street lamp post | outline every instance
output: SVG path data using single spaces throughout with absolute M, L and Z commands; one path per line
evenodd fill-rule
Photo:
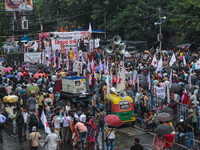
M 161 16 L 161 8 L 160 7 L 158 8 L 159 12 L 159 19 L 156 23 L 155 21 L 155 25 L 159 25 L 159 33 L 158 38 L 159 44 L 159 48 L 162 49 L 162 37 L 163 39 L 162 32 L 162 22 L 163 24 L 166 20 L 166 16 L 162 17 Z

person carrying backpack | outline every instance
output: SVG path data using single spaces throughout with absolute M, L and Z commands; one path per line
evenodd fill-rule
M 104 139 L 104 129 L 105 121 L 104 117 L 106 116 L 106 112 L 103 111 L 103 108 L 100 108 L 100 111 L 97 115 L 97 131 L 95 139 L 97 140 L 99 134 L 100 128 L 102 132 L 102 139 Z
M 39 121 L 38 116 L 34 109 L 33 108 L 29 115 L 28 120 L 29 131 L 31 134 L 32 130 L 32 127 L 35 126 L 36 126 L 38 130 L 38 125 Z

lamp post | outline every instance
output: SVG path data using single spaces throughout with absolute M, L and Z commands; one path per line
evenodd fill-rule
M 163 24 L 166 20 L 166 16 L 162 17 L 161 16 L 161 8 L 160 7 L 158 8 L 159 12 L 159 19 L 156 23 L 155 21 L 155 25 L 159 25 L 159 33 L 157 37 L 157 38 L 159 42 L 159 48 L 162 49 L 162 37 L 163 39 L 162 32 L 162 22 Z

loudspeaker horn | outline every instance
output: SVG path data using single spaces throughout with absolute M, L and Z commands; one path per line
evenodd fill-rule
M 105 47 L 105 51 L 110 54 L 113 52 L 113 46 L 112 45 L 108 45 Z
M 127 95 L 128 94 L 124 91 L 122 91 L 119 93 L 119 97 L 122 99 L 126 99 Z
M 126 47 L 125 43 L 121 43 L 118 49 L 118 51 L 121 53 L 119 54 L 123 54 L 125 51 Z
M 121 40 L 121 37 L 119 35 L 115 35 L 113 38 L 114 45 L 115 44 L 120 44 Z
M 50 33 L 49 36 L 50 39 L 54 39 L 55 37 L 56 36 L 52 33 Z

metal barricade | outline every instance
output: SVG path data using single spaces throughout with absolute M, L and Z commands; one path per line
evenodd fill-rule
M 184 119 L 185 122 L 189 114 L 189 105 L 184 104 L 180 103 L 178 105 L 178 116 L 179 120 L 182 119 Z

